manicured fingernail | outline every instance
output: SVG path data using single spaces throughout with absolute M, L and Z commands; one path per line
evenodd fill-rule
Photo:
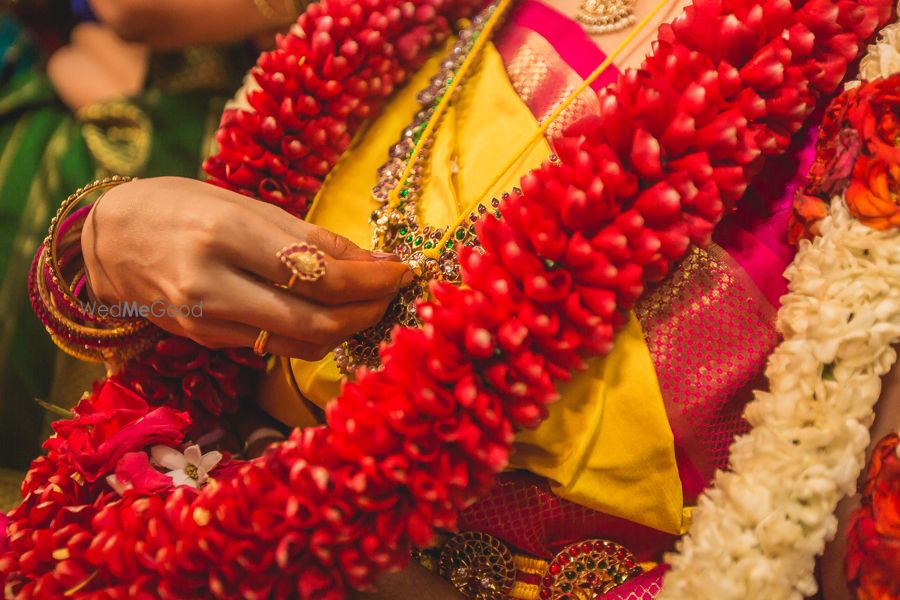
M 377 260 L 391 260 L 398 261 L 400 260 L 399 256 L 393 253 L 381 252 L 376 252 L 370 253 L 373 258 Z
M 401 287 L 405 287 L 410 284 L 415 280 L 415 274 L 411 271 L 407 271 L 403 276 L 400 283 Z

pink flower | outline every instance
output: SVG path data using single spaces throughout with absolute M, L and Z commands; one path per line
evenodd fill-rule
M 161 473 L 150 464 L 150 459 L 146 452 L 132 452 L 124 455 L 117 465 L 115 473 L 107 477 L 107 482 L 118 494 L 123 495 L 130 491 L 143 495 L 150 495 L 171 489 L 174 481 L 166 475 Z
M 45 445 L 51 456 L 56 456 L 68 463 L 88 481 L 92 482 L 111 472 L 125 454 L 139 450 L 150 444 L 179 445 L 183 440 L 190 421 L 187 414 L 164 407 L 152 409 L 142 398 L 115 382 L 106 381 L 96 387 L 92 397 L 78 404 L 74 410 L 75 418 L 55 423 L 56 437 L 50 439 Z

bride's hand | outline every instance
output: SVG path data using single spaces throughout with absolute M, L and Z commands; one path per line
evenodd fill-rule
M 311 360 L 320 358 L 351 335 L 378 322 L 398 290 L 412 281 L 412 272 L 393 255 L 377 254 L 361 249 L 345 238 L 296 218 L 274 206 L 194 180 L 175 178 L 159 178 L 130 182 L 111 189 L 92 209 L 82 233 L 82 247 L 88 280 L 95 296 L 105 304 L 128 303 L 151 307 L 150 320 L 167 331 L 190 338 L 208 347 L 252 347 L 261 328 L 272 332 L 267 351 Z M 316 282 L 296 282 L 289 291 L 272 284 L 287 284 L 292 273 L 276 256 L 277 251 L 299 240 L 314 244 L 326 254 L 326 274 Z M 165 307 L 202 306 L 202 316 L 189 316 L 182 309 L 174 316 L 160 315 Z

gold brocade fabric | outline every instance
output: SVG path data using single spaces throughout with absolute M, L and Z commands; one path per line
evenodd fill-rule
M 508 50 L 505 59 L 508 76 L 516 92 L 540 122 L 546 120 L 583 81 L 557 53 L 549 41 L 536 32 L 521 26 L 511 26 L 503 35 L 503 48 Z M 591 89 L 586 89 L 572 102 L 548 128 L 547 136 L 552 139 L 559 136 L 566 128 L 584 115 L 599 113 L 599 101 L 596 93 Z
M 82 134 L 90 152 L 96 160 L 98 173 L 105 174 L 116 174 L 124 176 L 136 176 L 142 172 L 149 158 L 153 131 L 151 120 L 143 110 L 130 101 L 121 100 L 90 105 L 81 109 L 76 116 L 82 124 Z
M 778 338 L 774 325 L 774 309 L 729 255 L 717 245 L 704 249 L 694 248 L 674 273 L 640 301 L 635 310 L 642 323 L 672 427 L 678 437 L 679 445 L 703 474 L 727 467 L 728 449 L 734 435 L 747 429 L 742 412 L 763 367 Z
M 555 482 L 554 491 L 561 496 L 597 510 L 670 533 L 682 532 L 682 498 L 673 440 L 651 360 L 637 319 L 631 319 L 610 356 L 592 363 L 588 372 L 576 374 L 563 391 L 563 399 L 551 409 L 551 416 L 539 429 L 520 434 L 512 465 L 543 475 Z M 421 194 L 422 221 L 439 226 L 450 224 L 496 174 L 511 150 L 520 147 L 538 127 L 533 115 L 510 84 L 503 62 L 494 47 L 490 45 L 438 130 L 432 153 L 431 174 Z M 429 62 L 360 137 L 330 175 L 308 220 L 346 236 L 362 246 L 368 246 L 371 230 L 367 220 L 375 204 L 370 193 L 380 164 L 418 107 L 415 97 L 437 69 L 440 57 Z M 304 396 L 321 407 L 339 392 L 340 377 L 331 357 L 316 363 L 292 360 L 290 374 Z M 309 411 L 299 397 L 264 395 L 260 405 L 289 425 L 309 425 Z M 550 155 L 549 146 L 542 139 L 515 168 L 503 176 L 492 194 L 496 195 L 517 185 L 520 177 Z

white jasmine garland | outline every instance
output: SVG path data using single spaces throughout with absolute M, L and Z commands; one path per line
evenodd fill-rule
M 881 380 L 898 358 L 891 345 L 900 340 L 900 229 L 879 232 L 853 220 L 842 198 L 834 198 L 829 216 L 820 223 L 822 235 L 811 242 L 804 240 L 785 275 L 790 283 L 778 314 L 777 325 L 784 337 L 767 364 L 768 392 L 758 391 L 744 412 L 753 429 L 735 440 L 730 451 L 730 471 L 718 473 L 713 486 L 700 497 L 690 530 L 667 560 L 671 567 L 657 600 L 737 599 L 795 600 L 816 593 L 815 560 L 837 531 L 836 506 L 844 496 L 855 493 L 857 480 L 864 465 L 876 403 L 881 393 Z M 900 73 L 900 23 L 884 28 L 861 62 L 860 75 L 864 81 Z
M 881 389 L 881 376 L 887 373 L 897 358 L 891 344 L 900 340 L 900 229 L 879 232 L 853 220 L 842 199 L 834 199 L 830 216 L 821 222 L 822 235 L 811 243 L 805 240 L 786 275 L 791 283 L 778 316 L 778 326 L 785 338 L 771 356 L 766 370 L 770 392 L 758 392 L 744 414 L 754 428 L 731 445 L 730 471 L 718 473 L 714 486 L 701 496 L 689 534 L 678 544 L 678 553 L 666 557 L 672 568 L 666 578 L 659 600 L 711 598 L 718 600 L 757 598 L 769 600 L 797 599 L 814 594 L 817 586 L 813 573 L 816 558 L 836 532 L 835 506 L 846 495 L 854 493 L 870 439 L 869 430 Z

